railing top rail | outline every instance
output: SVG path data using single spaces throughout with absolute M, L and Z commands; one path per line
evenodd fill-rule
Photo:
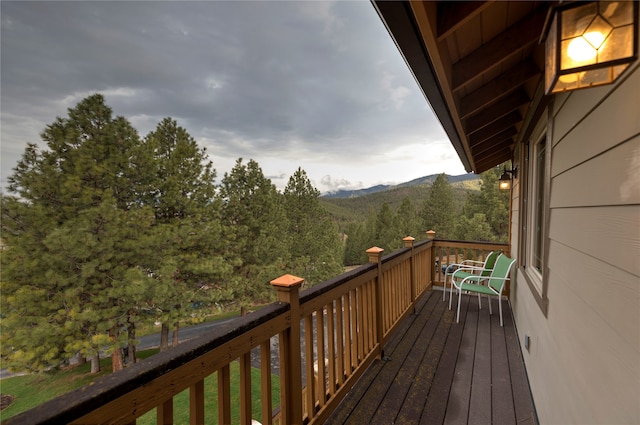
M 365 264 L 363 265 L 312 287 L 301 291 L 300 298 L 300 303 L 302 304 L 330 291 L 333 289 L 338 287 L 345 283 L 350 281 L 373 270 L 375 270 L 376 266 L 375 264 Z
M 51 400 L 28 411 L 1 422 L 7 425 L 27 424 L 36 425 L 68 423 L 81 417 L 139 387 L 147 384 L 160 377 L 168 371 L 173 370 L 205 354 L 258 326 L 288 311 L 290 307 L 289 304 L 277 302 L 266 306 L 255 312 L 216 327 L 207 334 L 182 343 L 176 347 L 153 356 L 118 372 L 101 377 L 92 383 Z
M 425 240 L 421 240 L 414 243 L 414 249 L 423 246 L 421 245 L 432 244 L 434 240 L 432 239 L 423 239 Z
M 492 249 L 496 247 L 501 248 L 507 247 L 511 246 L 507 243 L 479 241 L 448 240 L 441 239 L 433 239 L 434 246 L 460 247 L 467 248 L 482 247 L 488 249 Z
M 341 285 L 376 269 L 376 265 L 372 263 L 368 263 L 319 284 L 307 289 L 301 291 L 300 298 L 300 303 L 303 304 Z M 383 256 L 381 260 L 383 264 L 406 253 L 411 248 L 401 248 L 394 252 Z M 415 243 L 414 249 L 433 242 L 433 240 L 425 240 Z

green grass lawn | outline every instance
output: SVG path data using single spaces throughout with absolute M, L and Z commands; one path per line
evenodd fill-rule
M 0 412 L 0 418 L 5 419 L 27 410 L 65 393 L 88 384 L 98 378 L 111 372 L 111 358 L 105 358 L 100 361 L 102 371 L 97 374 L 90 374 L 90 362 L 83 365 L 45 372 L 7 378 L 0 380 L 0 393 L 12 395 L 15 399 L 10 406 Z M 157 349 L 137 352 L 138 358 L 143 359 L 157 353 Z
M 72 390 L 88 384 L 101 376 L 111 373 L 111 359 L 101 359 L 102 372 L 94 375 L 90 374 L 90 364 L 38 374 L 33 374 L 6 378 L 0 381 L 0 394 L 9 394 L 15 397 L 14 402 L 0 413 L 0 420 L 4 420 Z M 205 416 L 208 422 L 217 423 L 217 379 L 215 374 L 205 379 Z M 239 408 L 240 404 L 239 389 L 239 367 L 237 362 L 232 362 L 230 366 L 231 370 L 231 397 L 232 419 L 234 423 L 239 423 Z M 189 391 L 187 390 L 174 397 L 174 408 L 175 424 L 189 423 Z M 252 393 L 253 397 L 252 406 L 253 417 L 259 420 L 261 416 L 260 385 L 260 371 L 252 368 Z M 272 377 L 272 395 L 274 408 L 279 404 L 280 384 L 278 375 Z M 155 424 L 156 415 L 155 409 L 138 419 L 137 424 Z M 138 352 L 138 357 L 142 359 L 157 353 L 157 349 Z

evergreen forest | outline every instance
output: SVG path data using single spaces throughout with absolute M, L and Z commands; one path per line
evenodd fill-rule
M 238 159 L 231 171 L 219 177 L 210 158 L 191 135 L 172 118 L 165 118 L 143 138 L 125 117 L 115 115 L 100 93 L 87 97 L 44 129 L 41 136 L 45 148 L 29 143 L 9 180 L 8 194 L 0 195 L 2 240 L 1 344 L 3 364 L 20 371 L 43 371 L 62 364 L 72 357 L 91 361 L 93 373 L 99 370 L 99 355 L 111 355 L 113 371 L 123 369 L 126 360 L 135 361 L 136 331 L 142 324 L 161 324 L 161 350 L 168 349 L 171 330 L 176 344 L 180 323 L 196 320 L 212 310 L 235 305 L 255 305 L 273 301 L 276 295 L 268 282 L 286 273 L 303 277 L 308 287 L 342 273 L 344 267 L 366 263 L 366 249 L 377 245 L 389 253 L 401 247 L 404 235 L 424 239 L 426 230 L 435 229 L 438 238 L 506 242 L 508 237 L 508 195 L 497 190 L 499 168 L 481 174 L 479 186 L 453 185 L 443 173 L 430 184 L 400 187 L 356 198 L 323 198 L 300 167 L 293 173 L 283 191 L 278 191 L 254 160 Z

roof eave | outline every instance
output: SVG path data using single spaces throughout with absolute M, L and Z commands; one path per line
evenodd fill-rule
M 462 138 L 455 124 L 454 119 L 447 102 L 433 63 L 423 39 L 419 36 L 420 32 L 409 2 L 371 0 L 373 5 L 390 35 L 404 59 L 432 110 L 441 124 L 467 172 L 475 171 Z

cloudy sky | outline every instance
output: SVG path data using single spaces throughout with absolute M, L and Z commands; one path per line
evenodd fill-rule
M 399 183 L 434 173 L 462 174 L 466 172 L 378 16 L 369 1 L 201 1 L 17 2 L 1 1 L 1 188 L 29 142 L 39 142 L 42 130 L 85 97 L 99 91 L 116 114 L 126 117 L 143 137 L 166 116 L 176 119 L 206 149 L 220 177 L 231 169 L 238 158 L 255 159 L 280 190 L 296 169 L 302 167 L 319 191 L 365 188 L 378 184 Z

